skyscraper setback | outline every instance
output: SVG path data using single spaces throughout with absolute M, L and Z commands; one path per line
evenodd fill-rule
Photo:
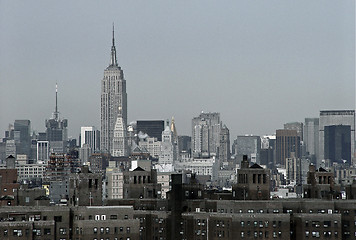
M 126 131 L 127 117 L 127 103 L 126 82 L 123 71 L 117 62 L 117 58 L 116 51 L 114 35 L 114 27 L 113 30 L 111 53 L 111 59 L 110 64 L 104 71 L 104 76 L 101 83 L 101 151 L 107 153 L 113 153 L 114 132 L 115 128 L 115 123 L 117 131 Z M 115 134 L 118 135 L 124 135 L 126 134 L 120 133 Z M 115 153 L 121 152 L 117 148 Z M 122 126 L 117 126 L 117 124 L 122 124 Z M 116 120 L 120 117 L 120 121 Z M 124 146 L 126 144 L 121 144 Z

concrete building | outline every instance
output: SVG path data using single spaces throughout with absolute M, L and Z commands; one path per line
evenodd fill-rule
M 217 156 L 218 158 L 218 153 L 220 141 L 221 124 L 220 119 L 220 113 L 204 113 L 202 112 L 199 116 L 192 119 L 192 157 L 204 157 Z
M 320 165 L 322 160 L 329 160 L 331 163 L 336 162 L 343 162 L 344 159 L 349 165 L 353 164 L 352 159 L 354 158 L 355 150 L 355 110 L 335 110 L 333 111 L 320 111 L 319 132 L 319 155 L 318 166 Z
M 101 82 L 101 135 L 100 148 L 103 153 L 112 153 L 113 147 L 114 131 L 116 122 L 119 115 L 122 117 L 122 123 L 126 130 L 127 118 L 127 103 L 126 82 L 123 71 L 117 62 L 116 50 L 114 38 L 114 28 L 113 30 L 113 34 L 111 52 L 111 59 L 110 64 L 104 71 L 104 76 Z

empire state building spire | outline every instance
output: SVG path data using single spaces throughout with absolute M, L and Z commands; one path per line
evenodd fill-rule
M 111 59 L 110 66 L 118 66 L 116 52 L 115 42 L 114 35 L 114 22 L 113 24 L 113 28 L 112 35 L 113 33 L 112 40 L 111 55 Z

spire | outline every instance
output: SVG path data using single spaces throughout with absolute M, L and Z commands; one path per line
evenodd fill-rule
M 177 130 L 176 129 L 174 117 L 172 117 L 171 123 L 171 127 L 170 125 L 171 130 L 176 137 L 177 135 Z
M 58 108 L 58 87 L 56 82 L 56 88 L 55 103 L 55 111 L 53 115 L 54 119 L 57 120 L 58 120 L 59 115 Z
M 114 24 L 113 22 L 113 26 L 112 35 L 113 33 L 112 40 L 111 55 L 111 59 L 110 66 L 118 66 L 117 62 L 116 51 L 115 43 L 114 34 Z

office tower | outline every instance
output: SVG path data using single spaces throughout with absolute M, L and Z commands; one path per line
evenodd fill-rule
M 120 113 L 119 113 L 118 117 L 117 117 L 115 125 L 114 130 L 113 142 L 111 155 L 115 157 L 128 156 L 128 149 L 127 136 L 127 132 L 126 125 L 123 118 Z
M 91 148 L 93 152 L 99 152 L 100 150 L 100 131 L 95 128 L 94 126 L 89 126 L 91 127 L 81 127 L 80 142 L 80 147 L 83 147 L 84 144 L 86 144 Z
M 113 146 L 114 132 L 115 124 L 117 123 L 117 119 L 120 113 L 122 119 L 122 123 L 125 127 L 127 123 L 127 103 L 126 82 L 123 71 L 117 62 L 116 50 L 114 36 L 114 28 L 113 31 L 112 43 L 111 52 L 111 60 L 109 65 L 104 71 L 104 76 L 101 82 L 101 133 L 100 150 L 104 153 L 112 153 Z
M 67 132 L 68 120 L 66 119 L 60 119 L 58 109 L 58 95 L 57 84 L 56 87 L 56 95 L 55 100 L 56 98 L 55 110 L 53 114 L 51 119 L 47 120 L 46 121 L 46 137 L 49 142 L 49 146 L 51 154 L 52 153 L 66 153 L 67 151 L 67 139 L 68 141 Z
M 231 155 L 230 150 L 230 137 L 229 130 L 225 124 L 221 129 L 220 135 L 219 152 L 219 159 L 220 163 L 230 160 Z
M 235 154 L 238 160 L 242 159 L 243 155 L 247 155 L 251 162 L 260 164 L 260 156 L 261 144 L 261 140 L 260 136 L 248 135 L 244 135 L 242 136 L 237 136 L 236 140 L 234 141 L 235 153 Z
M 137 133 L 141 133 L 149 135 L 150 137 L 157 138 L 158 141 L 162 141 L 162 131 L 164 131 L 164 121 L 162 120 L 138 120 L 137 123 Z
M 199 116 L 192 119 L 192 153 L 193 157 L 202 157 L 217 156 L 218 152 L 218 149 L 220 141 L 220 133 L 221 129 L 220 114 L 218 113 L 204 113 L 202 112 Z
M 31 130 L 31 125 L 30 120 L 15 120 L 14 125 L 14 136 L 16 136 L 16 153 L 19 154 L 24 154 L 28 156 L 26 157 L 30 157 L 31 149 L 31 134 L 30 136 Z
M 297 131 L 295 130 L 291 130 L 279 129 L 281 130 L 276 130 L 276 162 L 275 166 L 277 165 L 286 166 L 286 159 L 291 157 L 291 153 L 293 152 L 294 153 L 296 158 L 300 158 L 301 157 L 300 136 L 299 136 Z
M 305 118 L 304 131 L 303 138 L 304 136 L 305 155 L 310 158 L 311 161 L 316 164 L 317 158 L 318 160 L 319 150 L 319 118 Z
M 319 132 L 319 155 L 318 164 L 321 164 L 321 160 L 326 160 L 331 163 L 336 162 L 344 162 L 348 164 L 353 164 L 352 160 L 355 154 L 354 150 L 355 146 L 355 110 L 331 110 L 329 111 L 320 111 Z
M 173 164 L 177 159 L 177 154 L 176 149 L 177 151 L 174 134 L 170 127 L 168 121 L 165 129 L 162 133 L 161 152 L 159 158 L 159 164 Z

